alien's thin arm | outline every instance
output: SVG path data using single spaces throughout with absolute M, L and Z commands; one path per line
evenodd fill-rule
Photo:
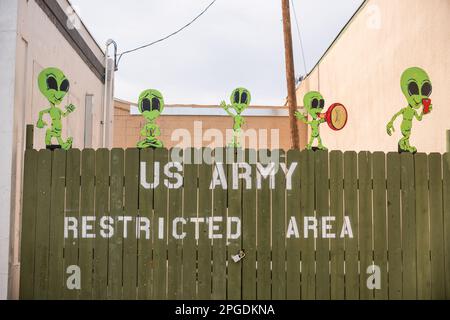
M 43 115 L 51 112 L 49 111 L 52 109 L 45 109 L 47 110 L 43 110 L 39 112 L 39 120 L 41 120 L 42 122 Z
M 415 111 L 415 116 L 418 121 L 422 121 L 423 117 L 424 113 L 423 115 L 423 111 L 420 115 Z
M 156 127 L 154 131 L 154 136 L 157 137 L 161 136 L 161 132 L 159 127 Z
M 233 117 L 237 116 L 236 115 L 232 113 L 229 109 L 231 106 L 226 105 L 228 106 L 225 108 L 224 109 L 227 113 L 229 116 Z
M 299 113 L 297 113 L 297 118 L 300 120 L 304 123 L 308 125 L 311 125 L 312 123 L 312 122 L 307 120 L 307 119 L 303 114 Z
M 393 116 L 393 117 L 390 122 L 391 123 L 393 124 L 397 118 L 398 117 L 403 114 L 403 112 L 406 110 L 404 109 L 401 110 Z

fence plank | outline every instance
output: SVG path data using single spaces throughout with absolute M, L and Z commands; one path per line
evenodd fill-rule
M 359 282 L 358 263 L 359 259 L 358 250 L 358 239 L 359 235 L 358 228 L 359 224 L 358 217 L 358 202 L 357 195 L 358 191 L 357 180 L 357 154 L 354 152 L 344 152 L 344 195 L 345 215 L 350 221 L 353 233 L 353 238 L 349 237 L 345 237 L 345 268 L 346 272 L 345 277 L 345 298 L 348 300 L 359 300 Z
M 441 154 L 433 153 L 429 157 L 429 172 L 430 186 L 429 190 L 430 212 L 430 229 L 431 241 L 430 245 L 431 253 L 431 284 L 432 294 L 431 298 L 434 300 L 440 300 L 445 299 L 445 277 L 445 263 L 444 259 L 445 255 L 444 248 L 444 232 L 443 205 L 442 162 L 442 158 Z
M 183 264 L 182 255 L 183 252 L 182 247 L 183 242 L 182 237 L 183 230 L 182 223 L 175 223 L 177 218 L 182 217 L 183 214 L 182 209 L 182 189 L 177 187 L 182 181 L 179 182 L 173 177 L 168 180 L 170 186 L 169 191 L 169 196 L 168 217 L 169 215 L 168 226 L 169 231 L 168 234 L 168 299 L 173 300 L 177 300 L 182 299 L 182 291 L 183 287 L 182 276 L 182 262 Z M 171 156 L 172 152 L 175 154 L 182 154 L 182 151 L 178 149 L 169 150 L 169 161 L 172 162 Z M 171 172 L 176 172 L 182 175 L 182 172 L 178 172 L 177 168 L 171 168 Z
M 197 242 L 199 230 L 196 223 L 193 223 L 193 219 L 198 219 L 197 205 L 198 201 L 198 166 L 195 162 L 194 159 L 200 151 L 195 149 L 185 149 L 185 154 L 190 155 L 190 163 L 185 160 L 184 167 L 183 210 L 183 217 L 188 221 L 188 225 L 183 227 L 183 230 L 187 233 L 187 237 L 183 241 L 183 300 L 195 300 L 197 292 Z
M 428 158 L 426 154 L 415 154 L 415 174 L 416 196 L 416 232 L 418 236 L 417 239 L 417 297 L 419 300 L 426 299 L 426 300 L 431 299 L 431 272 L 430 249 L 429 217 L 428 186 Z
M 79 247 L 79 260 L 81 272 L 81 283 L 80 300 L 90 300 L 93 296 L 92 288 L 93 280 L 93 251 L 94 247 L 95 227 L 96 222 L 94 221 L 85 220 L 88 216 L 92 218 L 95 217 L 94 205 L 95 197 L 95 152 L 91 149 L 84 149 L 81 154 L 82 162 L 81 181 L 80 218 L 83 225 L 85 224 L 86 228 L 82 227 L 82 229 Z
M 123 226 L 123 217 L 124 177 L 124 150 L 120 149 L 113 149 L 111 152 L 110 166 L 111 170 L 110 195 L 110 215 L 114 222 L 114 226 Z M 124 235 L 119 228 L 116 228 L 114 235 L 109 241 L 108 279 L 108 298 L 113 300 L 122 299 L 123 266 L 123 241 Z
M 403 262 L 403 276 L 402 281 L 403 285 L 402 289 L 403 295 L 403 299 L 409 300 L 416 299 L 417 286 L 416 281 L 417 268 L 416 267 L 416 217 L 415 202 L 414 169 L 414 158 L 412 154 L 408 153 L 403 153 L 401 156 L 401 188 L 402 210 L 402 240 Z
M 20 260 L 21 264 L 20 271 L 20 300 L 30 300 L 34 298 L 34 270 L 35 248 L 36 222 L 37 194 L 38 176 L 37 178 L 38 160 L 38 152 L 35 150 L 25 150 L 24 171 L 23 194 L 22 224 L 21 237 L 21 253 Z
M 233 184 L 233 177 L 239 177 L 239 174 L 245 171 L 245 168 L 239 168 L 239 164 L 241 163 L 245 156 L 242 149 L 227 148 L 227 159 L 232 160 L 228 162 L 228 193 L 228 216 L 242 220 L 242 198 L 243 178 Z M 228 245 L 228 258 L 229 262 L 228 267 L 228 274 L 227 291 L 228 293 L 227 300 L 239 300 L 242 298 L 241 287 L 242 262 L 235 263 L 230 257 L 239 253 L 242 249 L 242 234 L 238 239 L 227 239 Z M 244 187 L 247 187 L 246 182 Z
M 212 177 L 213 168 L 211 156 L 213 150 L 205 148 L 201 153 L 205 155 L 203 158 L 203 163 L 199 167 L 199 192 L 198 217 L 201 219 L 200 230 L 198 245 L 198 288 L 197 299 L 202 300 L 211 300 L 212 268 L 212 250 L 211 241 L 209 238 L 209 230 L 207 222 L 212 216 L 212 191 L 210 188 Z
M 375 152 L 373 155 L 373 215 L 374 249 L 374 264 L 380 268 L 381 283 L 380 284 L 381 288 L 375 290 L 375 299 L 380 300 L 388 300 L 388 279 L 387 256 L 387 233 L 386 200 L 386 157 L 384 153 L 380 152 Z
M 323 219 L 329 217 L 330 213 L 329 202 L 329 176 L 328 171 L 329 167 L 328 160 L 328 152 L 322 151 L 315 152 L 315 186 L 316 208 L 316 217 L 318 222 L 316 242 L 316 299 L 321 300 L 330 300 L 331 296 L 330 279 L 330 272 L 329 268 L 330 260 L 330 239 L 324 236 L 323 231 L 325 223 Z
M 400 155 L 397 153 L 389 153 L 387 156 L 387 175 L 388 225 L 388 249 L 389 283 L 389 298 L 392 300 L 402 299 L 402 271 L 401 222 L 400 199 Z
M 332 151 L 330 154 L 330 211 L 331 215 L 336 217 L 335 224 L 339 229 L 343 224 L 343 185 L 344 181 L 343 170 L 343 153 L 339 151 Z M 343 300 L 345 297 L 345 276 L 344 271 L 345 255 L 345 244 L 344 239 L 340 238 L 340 234 L 336 232 L 336 238 L 331 239 L 330 250 L 330 272 L 331 300 Z
M 167 278 L 166 274 L 167 268 L 167 245 L 168 229 L 167 225 L 168 217 L 168 190 L 164 183 L 164 176 L 163 174 L 165 165 L 168 163 L 168 149 L 156 149 L 154 152 L 154 161 L 159 164 L 159 172 L 155 171 L 155 175 L 158 174 L 159 178 L 159 184 L 154 191 L 154 216 L 153 223 L 154 227 L 153 258 L 153 300 L 163 300 L 167 298 Z M 163 225 L 160 224 L 162 220 Z M 154 228 L 158 225 L 157 229 Z
M 288 150 L 286 162 L 289 169 L 297 163 L 297 169 L 293 172 L 291 183 L 291 188 L 286 191 L 286 214 L 289 227 L 284 231 L 284 235 L 287 229 L 286 249 L 286 281 L 287 299 L 292 300 L 298 300 L 301 298 L 302 280 L 306 281 L 306 277 L 301 278 L 300 268 L 301 258 L 301 245 L 303 241 L 300 238 L 300 234 L 295 234 L 293 227 L 298 227 L 298 223 L 302 223 L 301 217 L 305 215 L 306 208 L 301 207 L 301 187 L 301 183 L 306 185 L 307 181 L 303 179 L 303 173 L 307 173 L 306 169 L 304 170 L 306 163 L 306 152 L 300 153 L 299 150 Z M 296 230 L 300 233 L 301 230 Z
M 98 222 L 102 222 L 108 225 L 106 222 L 110 219 L 109 212 L 109 201 L 110 159 L 110 151 L 106 149 L 98 149 L 95 154 L 95 215 L 97 219 L 97 226 L 99 226 Z M 97 227 L 95 228 L 96 236 L 94 243 L 94 253 L 93 290 L 93 298 L 96 300 L 107 300 L 108 284 L 108 237 L 112 235 L 105 231 L 101 232 L 101 228 Z
M 79 201 L 80 195 L 80 184 L 81 154 L 80 150 L 73 149 L 67 152 L 67 165 L 66 169 L 67 173 L 66 180 L 66 202 L 65 219 L 75 219 L 73 224 L 78 224 L 78 228 L 75 228 L 75 232 L 69 231 L 67 233 L 67 237 L 65 237 L 64 250 L 64 266 L 65 280 L 70 276 L 66 272 L 70 266 L 79 266 L 79 252 L 80 224 L 79 217 L 80 205 Z M 64 286 L 64 300 L 74 300 L 79 298 L 79 289 L 69 289 L 67 285 Z
M 38 187 L 36 217 L 35 264 L 34 293 L 34 298 L 39 300 L 48 299 L 48 276 L 49 238 L 50 211 L 51 201 L 51 177 L 52 153 L 47 150 L 41 150 L 38 155 L 38 169 L 37 173 L 38 177 Z
M 242 298 L 245 300 L 256 300 L 256 228 L 256 178 L 255 176 L 257 155 L 255 150 L 245 150 L 245 157 L 250 164 L 252 171 L 252 189 L 243 189 L 243 194 L 242 213 L 243 219 L 242 223 L 243 227 L 243 248 L 246 252 L 246 256 L 242 263 Z
M 226 299 L 226 291 L 227 285 L 226 281 L 227 267 L 226 268 L 227 260 L 226 239 L 222 236 L 215 236 L 226 229 L 226 222 L 225 220 L 227 207 L 227 190 L 219 185 L 213 191 L 213 216 L 209 222 L 210 234 L 213 239 L 213 264 L 212 287 L 212 298 L 215 300 L 221 300 Z M 225 155 L 225 148 L 215 148 L 214 153 L 216 170 L 223 169 L 226 178 L 227 176 L 226 167 L 223 160 L 223 155 Z M 214 231 L 216 227 L 218 231 Z
M 259 166 L 257 176 L 260 176 L 261 180 L 261 189 L 257 182 L 257 266 L 257 300 L 271 300 L 271 222 L 270 205 L 271 201 L 270 196 L 270 173 L 268 178 L 263 179 L 264 168 L 270 168 L 270 150 L 259 150 L 258 154 Z
M 154 153 L 153 149 L 145 149 L 140 151 L 140 165 L 144 166 L 146 172 L 140 171 L 140 182 L 146 182 L 143 184 L 139 182 L 139 217 L 141 226 L 149 222 L 151 233 L 147 235 L 141 234 L 138 240 L 138 260 L 137 264 L 138 290 L 138 300 L 150 300 L 152 297 L 152 248 L 153 244 L 152 239 L 155 238 L 156 222 L 153 218 L 153 202 L 154 190 L 151 186 L 147 186 L 146 183 L 154 183 Z
M 61 299 L 64 285 L 65 272 L 63 268 L 64 256 L 64 217 L 66 173 L 66 152 L 61 150 L 55 150 L 52 154 L 52 171 L 51 194 L 50 228 L 49 261 L 49 293 L 48 297 L 52 300 Z
M 137 229 L 138 207 L 139 183 L 140 153 L 138 149 L 127 149 L 125 152 L 125 191 L 124 216 L 131 217 L 132 221 L 128 221 L 126 229 L 127 235 L 123 240 L 123 299 L 128 300 L 135 300 L 137 296 L 137 291 L 136 287 L 137 279 L 137 261 L 136 256 L 138 251 L 137 246 L 138 231 L 140 236 L 141 231 Z
M 367 152 L 361 152 L 358 156 L 359 195 L 359 237 L 360 259 L 360 299 L 365 300 L 372 300 L 374 297 L 374 290 L 369 290 L 366 281 L 368 274 L 368 268 L 371 267 L 369 272 L 373 272 L 372 225 L 373 227 L 372 214 L 372 155 Z
M 450 153 L 445 153 L 443 160 L 443 175 L 444 179 L 443 184 L 444 208 L 444 239 L 445 247 L 444 245 L 445 263 L 445 277 L 446 295 L 446 299 L 449 300 L 450 298 Z
M 275 189 L 271 190 L 272 196 L 272 268 L 272 300 L 286 300 L 286 288 L 287 284 L 286 277 L 286 232 L 287 228 L 286 221 L 286 178 L 282 167 L 280 166 L 276 172 L 275 179 Z M 286 153 L 282 150 L 278 150 L 275 152 L 279 152 L 279 163 L 286 165 Z M 298 171 L 298 167 L 297 165 L 296 171 Z M 297 178 L 297 183 L 300 181 Z

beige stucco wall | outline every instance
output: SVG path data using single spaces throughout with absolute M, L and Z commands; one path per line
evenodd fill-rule
M 13 161 L 12 211 L 10 256 L 11 268 L 9 276 L 10 280 L 10 298 L 18 298 L 20 260 L 19 256 L 20 244 L 20 219 L 23 160 L 24 154 L 26 124 L 36 124 L 39 112 L 50 105 L 41 94 L 37 85 L 37 77 L 41 70 L 47 67 L 56 67 L 62 69 L 70 81 L 70 91 L 60 107 L 64 109 L 67 104 L 73 103 L 78 109 L 66 119 L 63 119 L 63 139 L 71 135 L 74 139 L 73 148 L 84 148 L 85 120 L 85 95 L 90 94 L 94 95 L 93 108 L 93 129 L 92 142 L 94 147 L 100 147 L 102 142 L 101 126 L 104 84 L 95 75 L 40 8 L 35 1 L 19 1 L 18 18 L 15 90 L 15 104 L 9 107 L 14 114 Z M 46 129 L 39 129 L 35 128 L 34 141 L 35 150 L 45 148 L 44 142 Z M 102 57 L 102 51 L 89 36 L 85 29 L 81 29 L 80 32 L 97 57 Z M 70 4 L 67 0 L 57 0 L 65 8 Z M 45 116 L 46 121 L 49 125 L 52 121 Z
M 348 126 L 341 132 L 333 132 L 324 126 L 321 131 L 324 142 L 331 149 L 346 150 L 397 151 L 397 142 L 401 138 L 400 127 L 401 120 L 397 119 L 395 136 L 389 137 L 386 132 L 386 126 L 394 114 L 408 105 L 400 89 L 400 76 L 405 69 L 412 66 L 422 67 L 428 72 L 433 84 L 432 98 L 434 109 L 422 122 L 414 121 L 411 142 L 422 152 L 444 152 L 446 148 L 446 132 L 450 127 L 450 0 L 368 0 L 364 6 L 306 80 L 300 86 L 298 90 L 299 105 L 308 90 L 318 90 L 324 95 L 328 107 L 334 102 L 341 102 L 348 108 L 349 116 Z

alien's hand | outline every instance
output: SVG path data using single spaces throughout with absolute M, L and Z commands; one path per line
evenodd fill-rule
M 45 127 L 46 125 L 47 127 L 47 123 L 41 119 L 39 119 L 37 123 L 37 128 L 41 129 Z
M 222 101 L 220 105 L 223 109 L 228 110 L 229 108 L 229 107 L 226 103 L 225 101 Z
M 429 112 L 426 114 L 430 113 L 431 113 L 431 112 L 433 109 L 433 105 L 430 105 L 429 108 Z
M 392 136 L 392 133 L 396 131 L 395 130 L 394 126 L 392 122 L 389 122 L 387 126 L 387 134 L 390 136 Z
M 73 113 L 76 109 L 76 108 L 73 104 L 69 104 L 66 108 L 67 115 L 68 114 Z
M 295 115 L 299 120 L 303 120 L 306 119 L 306 116 L 298 111 L 297 112 L 296 110 Z

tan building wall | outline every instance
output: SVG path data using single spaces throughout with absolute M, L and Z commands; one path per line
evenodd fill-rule
M 161 139 L 164 143 L 166 147 L 171 148 L 177 145 L 180 147 L 223 147 L 222 141 L 210 141 L 203 139 L 200 144 L 194 142 L 194 130 L 195 122 L 201 122 L 201 126 L 204 134 L 210 129 L 217 129 L 225 136 L 226 130 L 233 127 L 233 120 L 218 106 L 179 106 L 169 105 L 165 107 L 163 114 L 157 121 L 162 133 Z M 271 129 L 278 130 L 279 140 L 279 148 L 286 150 L 290 150 L 290 134 L 289 119 L 287 115 L 287 109 L 283 107 L 251 107 L 247 110 L 246 123 L 243 130 L 252 129 L 259 133 L 262 130 L 267 130 L 267 135 L 268 139 L 266 148 L 272 149 Z M 130 108 L 136 108 L 135 104 L 118 100 L 116 100 L 114 111 L 114 146 L 120 148 L 134 148 L 137 142 L 141 139 L 140 132 L 145 124 L 145 120 L 142 116 L 130 114 Z M 179 145 L 180 140 L 172 141 L 172 137 L 176 134 L 176 129 L 183 129 L 188 130 L 192 138 L 191 143 L 185 141 Z M 258 147 L 263 147 L 263 140 L 258 140 Z M 205 115 L 205 113 L 210 113 L 210 115 Z M 182 115 L 175 115 L 177 113 Z
M 444 152 L 446 148 L 446 130 L 450 128 L 450 59 L 450 0 L 368 0 L 311 73 L 298 89 L 299 105 L 306 91 L 319 90 L 324 96 L 328 106 L 335 102 L 341 102 L 348 108 L 349 116 L 348 126 L 342 131 L 337 133 L 323 126 L 321 133 L 324 142 L 329 148 L 338 150 L 397 151 L 397 144 L 401 136 L 400 128 L 401 118 L 396 121 L 396 134 L 390 138 L 386 132 L 386 125 L 395 113 L 408 105 L 400 89 L 400 78 L 403 71 L 412 66 L 422 67 L 428 72 L 433 84 L 433 93 L 431 97 L 434 109 L 422 122 L 414 121 L 411 142 L 422 152 Z
M 14 94 L 13 105 L 1 107 L 9 108 L 14 117 L 12 136 L 8 143 L 12 143 L 12 160 L 11 189 L 9 195 L 11 199 L 10 239 L 9 250 L 10 261 L 9 276 L 9 297 L 14 299 L 18 298 L 20 266 L 20 241 L 21 195 L 23 176 L 23 165 L 25 146 L 25 133 L 27 124 L 36 124 L 39 112 L 49 107 L 48 101 L 43 97 L 38 88 L 37 78 L 41 70 L 47 67 L 56 67 L 62 70 L 70 81 L 70 91 L 59 108 L 64 109 L 70 102 L 77 107 L 76 111 L 63 121 L 63 139 L 71 135 L 74 139 L 73 148 L 85 148 L 86 117 L 85 110 L 85 102 L 88 95 L 93 97 L 91 146 L 95 148 L 101 147 L 102 139 L 102 129 L 100 123 L 103 118 L 103 103 L 102 98 L 104 90 L 103 75 L 99 75 L 99 69 L 104 69 L 104 55 L 101 49 L 92 38 L 83 24 L 75 31 L 70 30 L 70 35 L 64 32 L 65 20 L 59 22 L 55 17 L 49 18 L 52 10 L 63 14 L 71 4 L 66 0 L 49 1 L 37 0 L 24 1 L 20 0 L 16 3 L 16 8 L 11 7 L 11 14 L 17 14 L 16 39 L 11 39 L 9 43 L 15 43 L 16 57 L 9 63 L 14 64 L 15 76 L 12 80 L 13 86 L 11 90 Z M 40 149 L 45 148 L 45 135 L 46 129 L 34 129 L 34 149 Z M 84 47 L 70 42 L 67 37 L 75 36 L 76 33 L 79 37 L 76 41 L 84 42 Z M 43 119 L 50 125 L 52 120 L 46 114 Z M 94 61 L 97 67 L 87 64 L 86 59 Z M 85 57 L 90 54 L 90 58 Z

